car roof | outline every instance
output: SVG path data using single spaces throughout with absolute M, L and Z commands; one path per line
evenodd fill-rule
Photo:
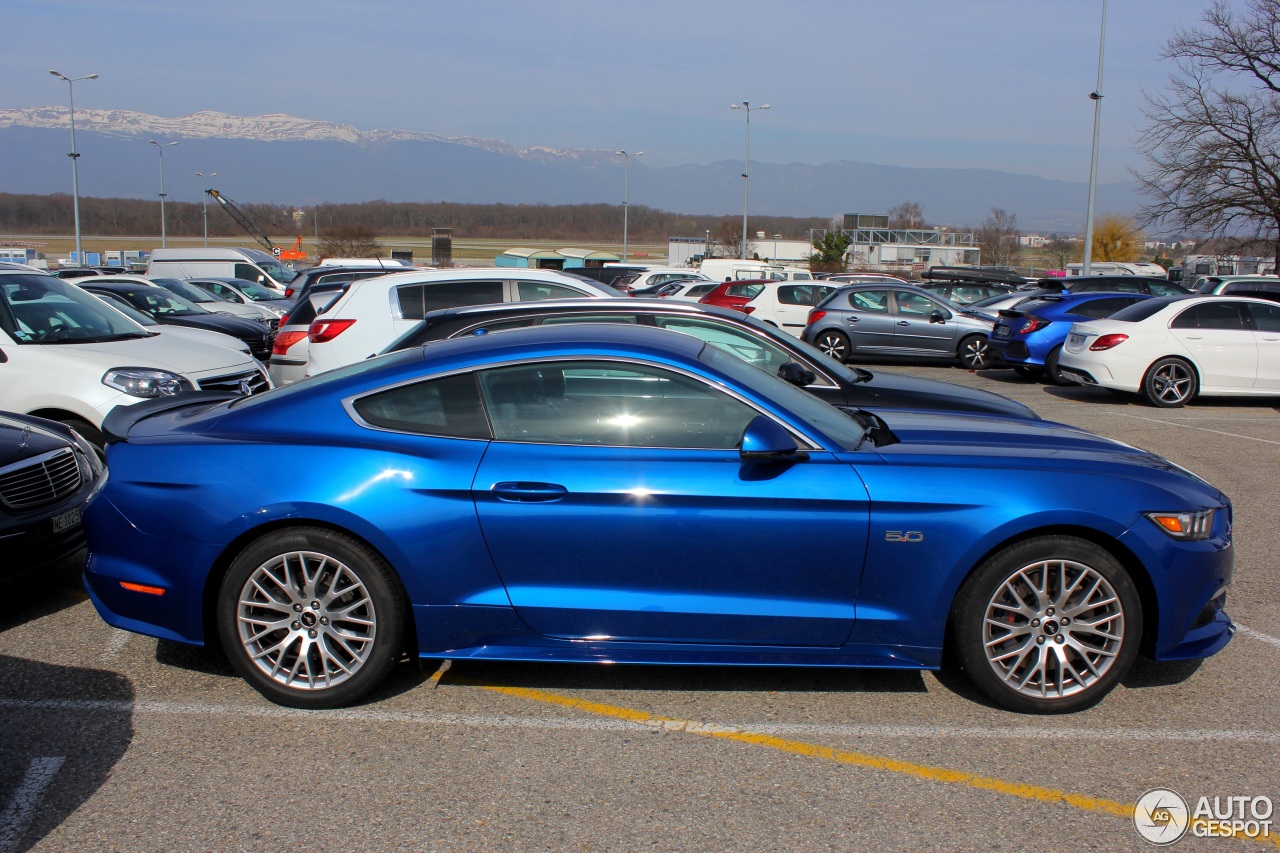
M 435 310 L 424 315 L 423 320 L 453 318 L 466 318 L 472 316 L 499 316 L 575 312 L 587 313 L 616 312 L 657 312 L 694 315 L 709 315 L 741 321 L 746 315 L 741 312 L 717 306 L 661 299 L 632 298 L 621 296 L 612 299 L 588 300 L 571 298 L 528 302 L 510 302 L 468 306 L 461 306 Z

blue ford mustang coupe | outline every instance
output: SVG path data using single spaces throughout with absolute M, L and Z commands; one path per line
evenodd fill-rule
M 980 689 L 1007 708 L 1028 712 L 1066 712 L 1095 704 L 1124 676 L 1139 651 L 1160 660 L 1203 657 L 1222 649 L 1235 629 L 1222 609 L 1232 572 L 1231 503 L 1219 490 L 1159 457 L 1069 426 L 1036 420 L 918 411 L 844 412 L 689 335 L 632 326 L 566 324 L 440 342 L 376 358 L 265 394 L 231 400 L 217 392 L 195 392 L 118 409 L 104 423 L 111 477 L 83 514 L 90 544 L 85 581 L 99 613 L 113 626 L 191 644 L 219 641 L 244 679 L 273 702 L 312 709 L 350 704 L 377 686 L 406 645 L 421 657 L 584 662 L 938 668 L 946 648 Z M 993 479 L 988 472 L 1014 468 L 1019 475 Z

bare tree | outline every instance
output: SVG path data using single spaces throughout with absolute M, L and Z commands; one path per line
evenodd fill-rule
M 321 257 L 357 257 L 361 258 L 382 257 L 383 247 L 378 241 L 372 229 L 357 225 L 347 225 L 334 228 L 322 233 L 318 252 Z
M 719 255 L 728 258 L 754 258 L 757 248 L 756 244 L 748 238 L 744 251 L 741 227 L 741 220 L 734 217 L 725 217 L 712 233 L 713 242 Z
M 1239 17 L 1225 1 L 1216 0 L 1203 16 L 1203 28 L 1180 31 L 1167 42 L 1163 56 L 1177 63 L 1164 92 L 1147 95 L 1146 124 L 1139 141 L 1148 169 L 1137 176 L 1146 201 L 1141 212 L 1146 225 L 1167 224 L 1181 231 L 1242 240 L 1265 240 L 1280 266 L 1280 0 L 1249 0 Z
M 916 229 L 924 227 L 924 220 L 922 207 L 919 202 L 906 201 L 888 210 L 890 228 L 899 229 Z
M 981 248 L 984 263 L 1000 266 L 1012 265 L 1019 257 L 1019 233 L 1016 222 L 1016 215 L 1007 212 L 1001 208 L 992 208 L 991 213 L 975 231 L 975 238 Z
M 1049 260 L 1053 262 L 1055 269 L 1065 270 L 1068 264 L 1081 259 L 1083 248 L 1083 241 L 1071 241 L 1057 237 L 1045 245 L 1045 253 Z

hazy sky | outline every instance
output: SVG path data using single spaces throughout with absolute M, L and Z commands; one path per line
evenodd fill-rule
M 644 150 L 644 165 L 665 166 L 742 158 L 745 114 L 728 106 L 744 99 L 773 108 L 751 116 L 751 159 L 775 163 L 850 160 L 908 166 L 982 167 L 1070 180 L 1087 181 L 1102 0 L 797 0 L 774 2 L 705 0 L 618 2 L 579 0 L 365 0 L 361 2 L 274 0 L 176 3 L 164 0 L 6 0 L 3 16 L 7 35 L 0 56 L 0 108 L 66 105 L 67 86 L 47 73 L 53 67 L 73 78 L 95 72 L 101 79 L 76 84 L 76 108 L 125 109 L 173 117 L 207 109 L 245 116 L 278 113 L 354 125 L 496 138 L 518 146 Z M 1174 29 L 1196 25 L 1211 0 L 1109 0 L 1107 23 L 1100 180 L 1124 180 L 1141 161 L 1132 146 L 1142 119 L 1143 91 L 1162 87 L 1170 67 L 1157 56 Z

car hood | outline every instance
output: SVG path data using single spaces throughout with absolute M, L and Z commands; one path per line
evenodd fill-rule
M 42 424 L 40 419 L 15 416 L 5 413 L 0 413 L 0 468 L 43 453 L 60 449 L 70 445 L 70 439 L 51 428 Z
M 937 410 L 999 415 L 1013 418 L 1038 420 L 1039 416 L 1030 407 L 994 392 L 972 388 L 947 382 L 876 370 L 871 381 L 857 384 L 857 394 L 850 393 L 852 405 L 880 412 L 878 403 L 897 409 Z
M 44 345 L 56 351 L 58 355 L 99 363 L 107 367 L 141 367 L 172 371 L 197 377 L 214 373 L 255 367 L 256 363 L 251 357 L 226 346 L 204 343 L 162 333 L 145 338 L 97 343 Z

